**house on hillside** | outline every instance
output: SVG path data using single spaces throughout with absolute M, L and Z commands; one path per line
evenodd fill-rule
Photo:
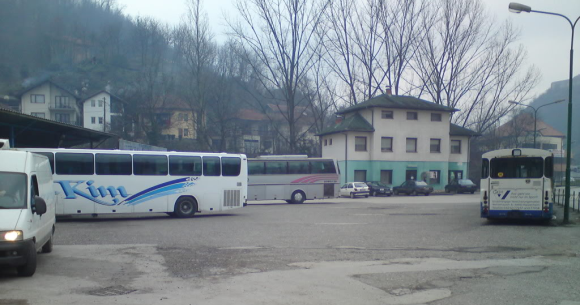
M 153 105 L 141 105 L 138 112 L 138 123 L 142 125 L 140 129 L 149 133 L 152 129 L 152 124 L 151 120 L 153 119 L 158 127 L 162 139 L 169 141 L 187 139 L 196 139 L 195 124 L 195 118 L 190 106 L 185 102 L 177 98 L 173 97 Z
M 268 104 L 264 112 L 253 109 L 241 109 L 237 112 L 234 124 L 235 130 L 227 146 L 228 150 L 244 153 L 251 157 L 270 154 L 285 154 L 289 152 L 285 138 L 288 138 L 289 133 L 289 129 L 287 121 L 283 114 L 287 109 L 285 105 L 280 105 Z M 319 154 L 316 134 L 312 130 L 313 121 L 314 117 L 308 112 L 306 107 L 296 107 L 295 112 L 296 129 L 299 136 L 297 144 L 300 153 L 315 156 Z M 213 145 L 217 147 L 219 143 L 215 142 Z M 214 141 L 220 141 L 215 138 Z
M 407 180 L 424 180 L 436 189 L 443 189 L 448 182 L 454 179 L 466 178 L 469 170 L 469 143 L 471 138 L 478 135 L 472 131 L 450 123 L 450 115 L 459 109 L 447 107 L 413 97 L 384 94 L 337 112 L 340 116 L 335 125 L 318 134 L 322 145 L 322 157 L 337 159 L 341 170 L 341 181 L 379 181 L 391 185 L 399 185 Z
M 540 119 L 536 119 L 534 125 L 534 115 L 529 112 L 522 112 L 509 121 L 497 128 L 495 135 L 498 139 L 499 143 L 499 148 L 511 148 L 515 147 L 528 148 L 534 148 L 534 133 L 536 140 L 536 148 L 553 151 L 561 151 L 564 143 L 565 135 Z M 534 126 L 536 129 L 534 132 Z
M 124 117 L 123 117 L 125 105 L 127 104 L 124 100 L 116 96 L 105 90 L 102 90 L 88 96 L 82 100 L 83 118 L 83 127 L 99 131 L 116 133 L 121 134 L 125 129 Z
M 497 128 L 495 132 L 496 148 L 512 148 L 516 147 L 525 148 L 534 148 L 534 133 L 535 135 L 535 148 L 551 151 L 554 155 L 554 175 L 557 181 L 562 180 L 565 175 L 566 166 L 565 161 L 565 151 L 564 146 L 566 136 L 562 133 L 540 119 L 534 119 L 534 115 L 529 112 L 522 112 L 509 121 Z
M 42 118 L 49 119 L 63 123 L 81 126 L 82 121 L 80 108 L 78 104 L 79 97 L 70 91 L 50 80 L 48 80 L 27 88 L 19 94 L 20 98 L 21 108 L 22 113 Z

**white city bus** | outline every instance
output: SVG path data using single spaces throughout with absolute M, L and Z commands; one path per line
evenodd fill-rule
M 309 158 L 305 155 L 272 155 L 248 159 L 248 200 L 284 200 L 290 203 L 302 203 L 306 200 L 337 197 L 339 188 L 339 169 L 336 161 L 332 159 L 316 158 Z
M 553 156 L 551 152 L 539 149 L 518 148 L 514 149 L 504 149 L 487 152 L 482 155 L 481 204 L 481 218 L 519 218 L 542 219 L 552 219 L 553 211 Z
M 156 213 L 163 212 L 176 217 L 192 217 L 196 212 L 228 210 L 245 206 L 247 201 L 247 157 L 242 154 L 141 151 L 69 149 L 68 149 L 26 148 L 22 149 L 47 156 L 51 164 L 55 186 L 59 193 L 56 215 L 130 213 Z

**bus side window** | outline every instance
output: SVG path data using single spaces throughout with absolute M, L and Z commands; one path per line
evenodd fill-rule
M 547 178 L 552 178 L 553 176 L 554 158 L 552 157 L 548 157 L 546 158 L 545 159 L 545 163 L 544 176 Z
M 483 160 L 482 158 L 482 167 L 481 178 L 488 178 L 489 176 L 489 160 L 484 158 Z
M 62 175 L 94 175 L 94 155 L 91 153 L 56 153 L 56 173 Z
M 264 162 L 258 161 L 248 161 L 248 174 L 251 175 L 263 175 L 264 173 L 265 165 L 264 167 Z
M 313 175 L 315 173 L 335 173 L 334 163 L 331 161 L 311 161 L 312 171 Z
M 204 157 L 202 158 L 203 162 L 203 175 L 206 176 L 220 176 L 221 172 L 220 163 L 220 158 L 218 157 Z
M 169 169 L 170 175 L 181 176 L 202 176 L 202 164 L 201 157 L 197 156 L 169 156 Z

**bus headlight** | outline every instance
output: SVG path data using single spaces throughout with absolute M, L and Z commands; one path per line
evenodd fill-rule
M 0 232 L 0 241 L 19 241 L 23 240 L 23 235 L 22 231 L 2 231 L 4 232 Z

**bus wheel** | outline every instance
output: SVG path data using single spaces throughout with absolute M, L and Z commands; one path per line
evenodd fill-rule
M 184 218 L 193 217 L 197 209 L 197 203 L 194 198 L 188 197 L 182 197 L 177 200 L 175 204 L 174 211 L 175 215 L 180 218 Z
M 291 202 L 295 204 L 301 204 L 305 201 L 306 197 L 303 191 L 294 191 L 291 196 Z

